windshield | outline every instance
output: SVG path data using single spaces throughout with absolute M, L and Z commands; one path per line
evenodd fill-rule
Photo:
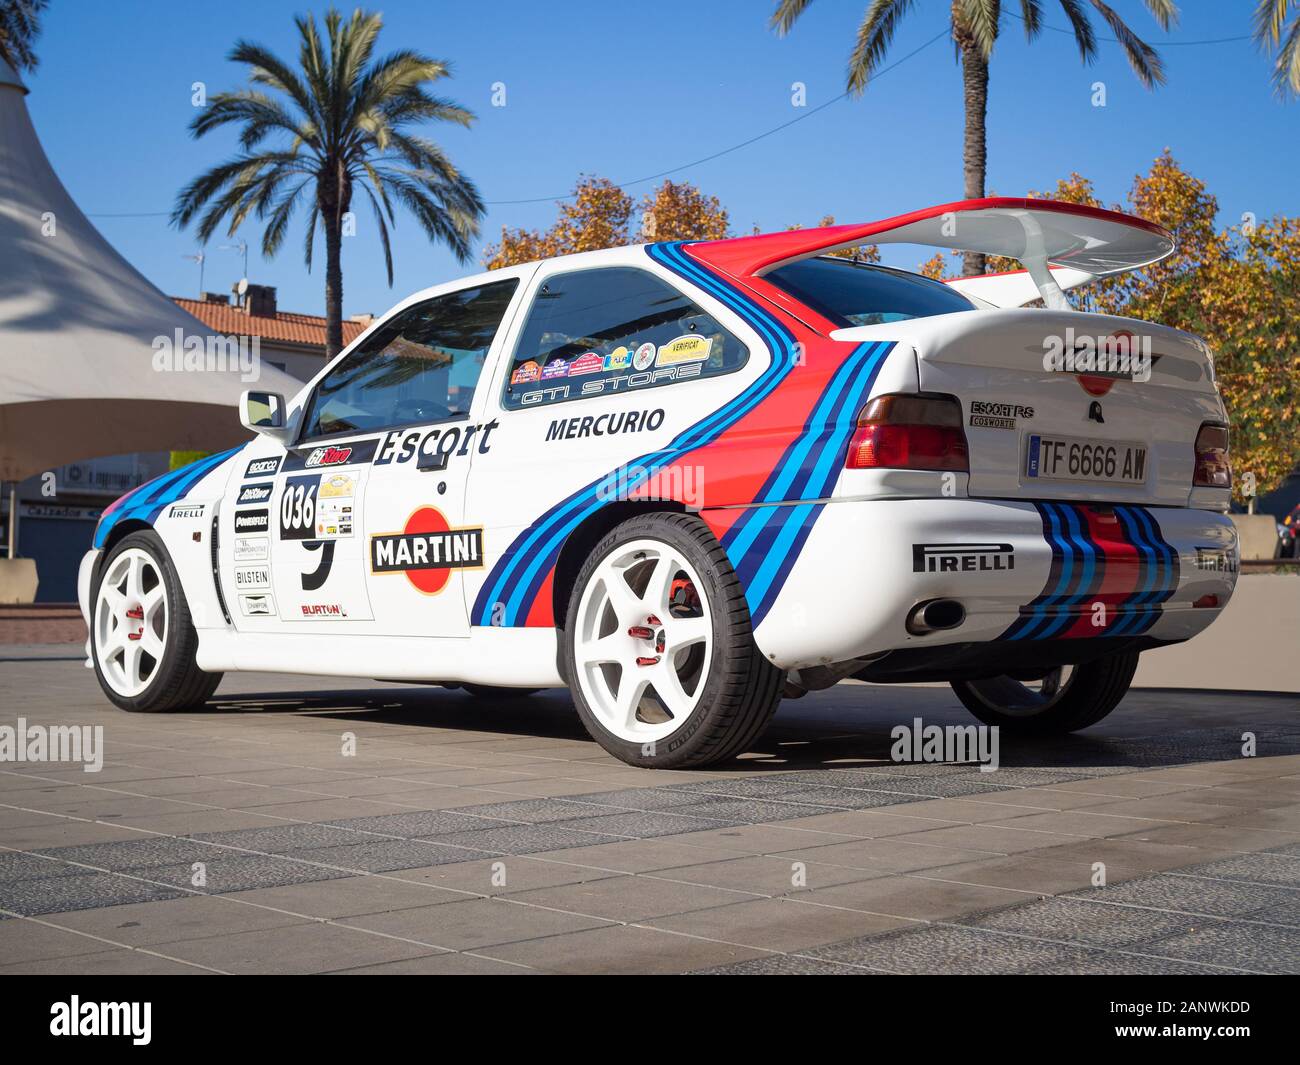
M 974 304 L 946 284 L 904 271 L 828 256 L 800 260 L 767 273 L 764 278 L 840 327 L 867 326 L 975 309 Z

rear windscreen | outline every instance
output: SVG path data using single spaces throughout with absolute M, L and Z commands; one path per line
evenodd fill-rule
M 764 274 L 764 278 L 840 327 L 874 325 L 975 309 L 971 302 L 946 284 L 918 275 L 885 267 L 833 257 L 817 257 L 798 261 Z

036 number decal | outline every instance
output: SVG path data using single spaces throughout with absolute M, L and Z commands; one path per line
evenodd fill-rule
M 321 475 L 291 477 L 287 479 L 280 506 L 280 539 L 285 540 L 306 540 L 315 538 L 316 501 Z

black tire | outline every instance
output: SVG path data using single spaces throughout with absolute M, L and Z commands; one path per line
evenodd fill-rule
M 504 699 L 515 699 L 527 697 L 542 689 L 530 688 L 516 688 L 468 683 L 464 683 L 460 686 L 467 694 L 479 698 L 499 700 Z
M 580 716 L 588 732 L 605 749 L 625 763 L 640 767 L 672 769 L 703 766 L 732 758 L 747 750 L 762 735 L 781 701 L 785 674 L 765 659 L 754 642 L 750 616 L 741 585 L 721 545 L 705 523 L 693 515 L 663 512 L 634 517 L 618 525 L 596 545 L 576 577 L 561 638 L 561 665 Z M 679 729 L 655 743 L 652 751 L 609 732 L 593 714 L 578 682 L 574 648 L 578 612 L 583 592 L 602 560 L 623 544 L 642 538 L 661 540 L 680 552 L 703 581 L 712 617 L 712 653 L 708 675 L 701 678 L 696 707 Z
M 1110 656 L 1074 666 L 1067 684 L 1053 697 L 1043 701 L 1040 709 L 1034 710 L 1030 705 L 1021 713 L 1004 712 L 1019 683 L 1008 676 L 982 681 L 955 681 L 950 684 L 965 707 L 981 722 L 1005 729 L 1008 734 L 1039 737 L 1060 735 L 1084 729 L 1102 720 L 1122 701 L 1129 688 L 1138 664 L 1139 653 L 1133 652 Z
M 92 660 L 98 681 L 106 696 L 118 707 L 129 712 L 150 713 L 199 708 L 212 696 L 224 674 L 203 672 L 196 664 L 198 640 L 178 576 L 161 538 L 150 529 L 130 533 L 114 547 L 99 567 L 91 589 L 91 622 Z M 101 584 L 118 556 L 132 548 L 139 549 L 151 556 L 162 579 L 167 600 L 168 622 L 161 660 L 157 662 L 145 688 L 135 696 L 124 696 L 115 691 L 102 672 L 96 643 L 97 635 L 96 615 Z

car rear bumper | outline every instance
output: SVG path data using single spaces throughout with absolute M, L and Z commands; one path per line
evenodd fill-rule
M 1098 641 L 1096 651 L 1183 641 L 1204 630 L 1225 606 L 1235 586 L 1238 565 L 1237 532 L 1227 516 L 1214 512 L 1174 508 L 956 499 L 841 501 L 824 506 L 773 604 L 756 627 L 756 641 L 771 661 L 785 668 L 827 665 L 906 649 L 914 666 L 925 666 L 924 648 L 952 648 L 934 660 L 953 659 L 958 644 L 996 644 L 1000 656 L 1016 657 L 1016 646 L 1023 646 L 1025 661 L 1061 656 L 1080 661 L 1093 655 L 1080 641 Z M 933 632 L 907 620 L 918 605 L 937 600 L 959 603 L 959 623 Z M 1046 642 L 1069 644 L 1065 651 L 1044 651 Z

